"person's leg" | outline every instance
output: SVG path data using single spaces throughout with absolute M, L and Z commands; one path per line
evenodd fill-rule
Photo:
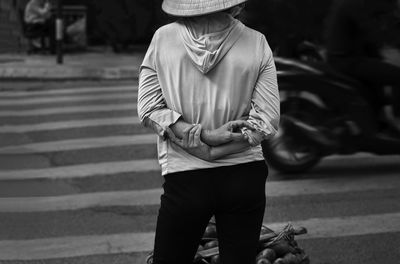
M 392 127 L 400 131 L 400 77 L 400 68 L 394 65 L 385 62 L 377 58 L 366 58 L 361 57 L 357 58 L 349 58 L 345 59 L 341 58 L 340 59 L 334 58 L 330 60 L 330 64 L 341 71 L 365 83 L 366 85 L 366 90 L 360 92 L 371 104 L 375 111 L 377 116 Z M 389 102 L 385 101 L 383 88 L 388 85 L 392 86 L 392 96 Z M 399 114 L 397 120 L 394 116 Z
M 375 81 L 374 77 L 370 78 L 371 75 L 366 73 L 372 71 L 375 67 L 371 68 L 368 62 L 364 67 L 362 60 L 364 59 L 361 57 L 344 57 L 328 56 L 328 62 L 333 68 L 346 75 L 355 79 L 364 84 L 357 89 L 357 91 L 360 96 L 360 101 L 358 104 L 352 101 L 348 101 L 346 105 L 351 107 L 345 110 L 356 120 L 362 120 L 363 124 L 363 131 L 369 127 L 367 135 L 369 134 L 375 130 L 370 128 L 372 124 L 376 124 L 375 120 L 379 117 L 383 103 L 383 94 L 380 90 L 380 86 Z M 370 107 L 372 111 L 371 116 L 365 117 L 365 112 L 363 114 L 364 118 L 360 118 L 359 114 L 354 115 L 354 110 L 351 106 L 355 103 L 357 105 L 363 101 L 367 102 Z M 356 111 L 357 113 L 360 111 Z
M 209 189 L 212 175 L 212 170 L 197 170 L 170 174 L 165 176 L 164 193 L 161 197 L 161 205 L 157 221 L 154 251 L 154 264 L 187 264 L 192 262 L 207 224 L 212 215 L 213 199 Z
M 377 62 L 371 59 L 364 59 L 357 68 L 361 69 L 359 73 L 360 75 L 364 69 L 366 77 L 374 81 L 383 88 L 388 85 L 392 87 L 391 96 L 389 101 L 383 103 L 382 113 L 382 117 L 386 124 L 387 124 L 395 131 L 400 132 L 400 68 L 394 65 L 381 61 Z
M 46 36 L 48 37 L 48 48 L 52 54 L 55 54 L 56 50 L 56 28 L 55 19 L 51 18 L 52 19 L 48 19 L 45 23 L 46 32 Z
M 392 96 L 390 102 L 389 102 L 392 106 L 395 114 L 400 118 L 400 68 L 394 65 L 381 61 L 377 59 L 363 58 L 357 63 L 353 69 L 355 75 L 381 87 L 388 86 L 386 85 L 392 86 Z
M 221 263 L 233 264 L 254 263 L 257 252 L 258 244 L 263 218 L 265 207 L 265 184 L 268 173 L 268 169 L 264 161 L 259 161 L 245 164 L 227 167 L 223 175 L 218 175 L 218 186 L 219 193 L 218 197 L 217 210 L 215 215 L 219 242 Z

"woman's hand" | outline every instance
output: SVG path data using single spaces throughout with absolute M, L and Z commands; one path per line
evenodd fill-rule
M 257 131 L 251 131 L 245 128 L 243 129 L 242 130 L 243 134 L 245 135 L 249 144 L 254 147 L 260 144 L 261 144 L 262 140 L 264 139 L 262 133 L 261 133 Z
M 254 130 L 253 126 L 248 122 L 244 120 L 234 120 L 236 121 L 231 121 L 214 130 L 203 130 L 201 135 L 201 139 L 207 144 L 211 146 L 216 146 L 234 141 L 237 142 L 245 140 L 248 140 L 247 135 L 242 133 L 241 130 L 242 128 L 246 128 L 250 130 Z
M 198 124 L 185 128 L 183 131 L 182 139 L 177 138 L 171 129 L 167 127 L 166 131 L 169 139 L 173 142 L 178 145 L 190 154 L 199 158 L 207 161 L 211 161 L 214 159 L 211 154 L 211 147 L 201 141 L 201 136 L 202 128 L 200 124 Z

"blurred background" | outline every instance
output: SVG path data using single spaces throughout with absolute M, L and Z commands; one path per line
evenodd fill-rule
M 109 44 L 111 34 L 121 44 L 131 45 L 138 44 L 147 44 L 151 39 L 153 33 L 160 26 L 174 20 L 163 13 L 161 9 L 161 0 L 137 0 L 133 1 L 121 0 L 110 1 L 104 0 L 63 0 L 62 4 L 68 9 L 68 5 L 77 7 L 75 13 L 70 11 L 70 15 L 76 19 L 84 15 L 87 19 L 86 24 L 87 46 L 93 46 Z M 248 5 L 241 18 L 249 26 L 267 35 L 272 47 L 280 46 L 288 50 L 287 44 L 295 39 L 309 39 L 315 41 L 320 41 L 324 17 L 326 17 L 331 0 L 318 1 L 312 0 L 297 1 L 293 0 L 271 0 L 265 1 L 253 0 Z M 2 26 L 0 30 L 0 52 L 24 52 L 27 44 L 21 29 L 21 20 L 19 14 L 20 10 L 24 10 L 28 0 L 1 0 Z M 50 2 L 54 7 L 57 3 L 52 0 Z M 283 16 L 285 19 L 275 19 Z
M 138 70 L 155 29 L 174 20 L 161 11 L 162 0 L 49 0 L 43 25 L 38 28 L 27 22 L 26 14 L 27 0 L 0 0 L 0 263 L 14 264 L 103 263 L 146 263 L 146 257 L 152 249 L 162 181 L 157 160 L 156 135 L 140 124 L 137 113 Z M 400 72 L 399 37 L 400 21 L 397 1 L 388 0 L 250 0 L 239 18 L 247 25 L 265 34 L 275 56 L 281 100 L 281 121 L 278 136 L 263 142 L 263 151 L 270 170 L 266 188 L 267 204 L 264 220 L 265 225 L 279 232 L 287 222 L 307 228 L 309 233 L 295 238 L 315 264 L 353 264 L 400 263 L 400 123 L 398 115 Z M 55 31 L 58 14 L 64 25 Z M 351 52 L 338 52 L 337 47 L 351 48 Z M 368 2 L 377 5 L 367 10 L 363 4 Z M 349 4 L 334 6 L 333 1 Z

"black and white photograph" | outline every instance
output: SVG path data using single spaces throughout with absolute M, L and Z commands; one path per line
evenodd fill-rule
M 400 0 L 0 0 L 0 264 L 400 264 Z

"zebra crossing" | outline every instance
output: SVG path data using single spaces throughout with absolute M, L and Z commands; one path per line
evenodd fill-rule
M 0 263 L 37 263 L 84 262 L 95 257 L 99 263 L 114 258 L 113 263 L 143 263 L 146 252 L 152 249 L 157 211 L 161 189 L 162 179 L 156 157 L 155 135 L 141 126 L 136 113 L 137 84 L 112 86 L 59 88 L 27 91 L 23 90 L 0 92 L 0 140 L 0 183 Z M 266 191 L 268 199 L 265 220 L 267 226 L 278 229 L 288 221 L 307 227 L 310 232 L 300 241 L 381 234 L 400 234 L 400 206 L 398 202 L 400 186 L 399 170 L 390 170 L 378 175 L 365 173 L 357 177 L 327 177 L 323 168 L 347 162 L 367 166 L 375 161 L 375 157 L 359 155 L 350 159 L 338 157 L 328 159 L 309 177 L 287 179 L 272 172 L 272 178 L 267 182 Z M 48 161 L 41 164 L 28 164 L 29 157 L 39 157 Z M 1 163 L 10 159 L 16 160 L 16 166 Z M 315 200 L 322 201 L 307 207 L 307 202 Z
M 34 240 L 0 241 L 0 247 L 6 251 L 2 256 L 11 259 L 17 256 L 21 260 L 63 258 L 67 258 L 72 255 L 76 256 L 80 256 L 100 254 L 113 254 L 135 252 L 142 252 L 152 250 L 152 242 L 154 239 L 154 233 L 125 233 L 119 234 L 92 236 L 83 236 Z M 340 237 L 345 231 L 345 235 L 359 235 L 367 233 L 365 227 L 373 228 L 368 233 L 374 232 L 381 233 L 398 231 L 400 227 L 400 214 L 385 214 L 383 215 L 374 215 L 363 217 L 353 217 L 345 219 L 341 218 L 333 218 L 329 219 L 323 224 L 317 219 L 312 219 L 305 221 L 300 221 L 296 223 L 303 226 L 312 226 L 313 230 L 304 239 L 309 239 L 323 237 Z M 270 223 L 269 226 L 277 230 L 281 229 L 284 225 L 280 223 Z M 374 228 L 376 224 L 382 221 L 385 221 L 385 225 L 381 225 L 378 229 Z M 326 225 L 332 227 L 326 230 Z M 51 248 L 57 248 L 57 251 Z

